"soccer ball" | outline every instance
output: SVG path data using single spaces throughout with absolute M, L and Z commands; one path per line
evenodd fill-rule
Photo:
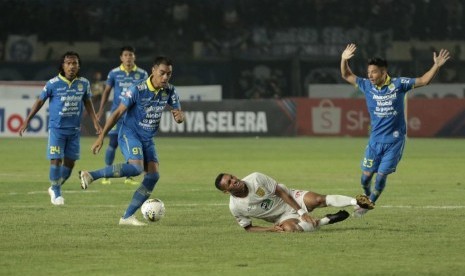
M 164 217 L 165 213 L 165 208 L 164 203 L 159 199 L 153 198 L 145 201 L 141 207 L 141 212 L 143 216 L 147 221 L 151 222 L 155 222 L 160 220 Z

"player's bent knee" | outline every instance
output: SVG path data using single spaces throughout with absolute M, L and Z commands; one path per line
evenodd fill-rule
M 304 202 L 307 208 L 308 212 L 310 212 L 319 207 L 325 207 L 326 205 L 326 196 L 324 195 L 319 194 L 311 192 L 309 192 L 305 194 L 304 198 Z
M 129 163 L 123 165 L 123 170 L 125 170 L 125 176 L 131 176 L 129 177 L 136 176 L 140 175 L 143 171 L 143 166 L 142 166 L 135 164 Z

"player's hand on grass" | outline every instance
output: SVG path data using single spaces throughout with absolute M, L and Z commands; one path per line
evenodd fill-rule
M 284 229 L 285 228 L 283 228 L 279 225 L 275 225 L 273 229 L 273 232 L 285 232 Z
M 348 44 L 346 48 L 343 52 L 341 56 L 341 57 L 343 60 L 347 60 L 353 57 L 355 53 L 356 49 L 356 45 L 352 43 L 353 44 Z

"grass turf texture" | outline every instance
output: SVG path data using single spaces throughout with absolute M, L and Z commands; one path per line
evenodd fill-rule
M 219 172 L 230 172 L 240 177 L 254 171 L 266 173 L 289 187 L 307 189 L 326 194 L 341 194 L 354 196 L 361 192 L 359 164 L 367 139 L 343 138 L 236 138 L 232 139 L 158 138 L 156 142 L 161 162 L 161 177 L 152 196 L 162 199 L 166 206 L 166 215 L 163 220 L 145 227 L 126 227 L 117 225 L 136 187 L 123 184 L 124 179 L 113 179 L 110 187 L 94 182 L 86 192 L 80 189 L 77 172 L 82 169 L 97 169 L 103 166 L 104 151 L 94 157 L 89 150 L 94 138 L 83 138 L 81 145 L 81 159 L 77 162 L 71 177 L 62 189 L 66 205 L 59 207 L 51 205 L 47 191 L 49 168 L 45 155 L 46 140 L 30 138 L 8 139 L 0 139 L 1 162 L 0 179 L 1 244 L 0 259 L 0 275 L 272 275 L 282 274 L 319 275 L 464 275 L 465 263 L 463 230 L 465 226 L 465 141 L 461 139 L 409 139 L 397 172 L 389 177 L 387 186 L 374 211 L 370 211 L 363 219 L 350 218 L 341 223 L 328 226 L 315 233 L 248 233 L 238 226 L 228 211 L 228 197 L 215 189 L 213 182 Z M 333 207 L 315 210 L 314 215 L 319 216 L 339 210 Z M 255 225 L 267 225 L 259 221 L 255 221 Z M 117 160 L 123 160 L 118 150 Z

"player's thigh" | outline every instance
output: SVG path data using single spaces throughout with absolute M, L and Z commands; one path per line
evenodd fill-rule
M 396 168 L 400 161 L 402 157 L 405 143 L 405 140 L 400 140 L 395 143 L 390 144 L 385 150 L 385 152 L 379 166 L 378 172 L 385 174 L 389 174 L 395 172 Z
M 131 160 L 144 160 L 143 147 L 142 142 L 134 135 L 129 133 L 127 134 L 120 134 L 118 140 L 118 144 L 119 142 L 120 149 L 126 161 Z
M 380 161 L 380 157 L 382 153 L 381 146 L 379 143 L 375 143 L 369 142 L 365 150 L 364 156 L 361 162 L 361 167 L 362 171 L 375 172 L 377 172 L 379 167 Z
M 74 160 L 79 160 L 80 158 L 80 134 L 81 133 L 77 132 L 75 133 L 66 135 L 66 141 L 64 153 L 64 157 L 67 159 Z
M 303 190 L 290 189 L 290 194 L 293 199 L 298 203 L 300 207 L 308 212 L 310 212 L 315 208 L 320 207 L 322 201 L 324 204 L 325 200 L 324 195 L 321 195 L 316 193 Z
M 64 153 L 66 142 L 66 136 L 60 132 L 56 129 L 54 129 L 50 128 L 49 131 L 47 147 L 47 159 L 51 160 L 54 159 L 63 159 L 65 152 Z
M 286 221 L 289 220 L 297 220 L 297 224 L 300 219 L 300 215 L 298 214 L 296 210 L 289 205 L 286 205 L 285 210 L 285 211 L 278 215 L 274 222 L 275 223 L 278 225 L 280 225 Z M 304 205 L 300 208 L 306 209 L 305 205 Z M 304 204 L 297 202 L 300 204 Z
M 143 144 L 144 163 L 155 162 L 155 163 L 159 163 L 158 155 L 157 152 L 155 144 L 152 139 L 148 141 L 144 141 Z
M 312 210 L 319 207 L 326 207 L 326 196 L 324 195 L 313 192 L 306 192 L 303 198 L 303 201 L 306 207 L 308 212 L 314 211 Z

